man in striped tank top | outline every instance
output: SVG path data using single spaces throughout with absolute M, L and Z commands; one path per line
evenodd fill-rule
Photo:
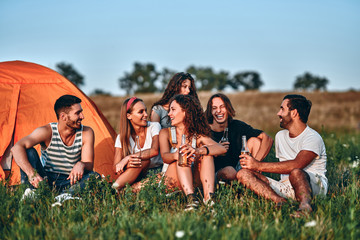
M 16 162 L 21 169 L 21 183 L 30 183 L 33 187 L 37 188 L 40 182 L 47 178 L 48 184 L 55 187 L 57 190 L 62 191 L 66 189 L 70 192 L 74 191 L 75 186 L 83 188 L 87 179 L 92 175 L 99 176 L 93 171 L 94 153 L 94 132 L 90 127 L 80 124 L 84 118 L 83 111 L 81 105 L 81 99 L 71 95 L 65 95 L 57 99 L 54 108 L 58 122 L 45 125 L 36 129 L 29 135 L 18 141 L 11 150 Z M 38 144 L 41 144 L 41 160 L 33 147 Z

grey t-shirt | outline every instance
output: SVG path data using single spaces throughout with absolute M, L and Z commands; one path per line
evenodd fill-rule
M 165 128 L 171 127 L 171 123 L 168 116 L 168 112 L 164 107 L 160 105 L 157 105 L 155 106 L 151 109 L 157 113 L 160 118 L 160 124 L 162 129 Z

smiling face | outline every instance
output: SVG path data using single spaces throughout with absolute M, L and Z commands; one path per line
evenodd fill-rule
M 223 101 L 220 97 L 216 97 L 212 99 L 212 106 L 211 111 L 214 121 L 216 121 L 216 123 L 221 124 L 225 123 L 228 119 L 228 114 L 225 103 Z
M 188 79 L 184 80 L 181 84 L 180 93 L 178 94 L 188 95 L 190 93 L 191 81 Z
M 73 104 L 70 109 L 67 113 L 65 112 L 64 111 L 66 121 L 66 125 L 71 128 L 76 129 L 80 129 L 82 120 L 84 119 L 83 110 L 80 104 Z
M 147 117 L 148 119 L 147 109 L 145 105 L 142 101 L 138 101 L 133 107 L 131 113 L 127 113 L 127 117 L 130 121 L 132 125 L 145 126 L 147 126 Z
M 292 117 L 291 116 L 291 111 L 288 106 L 289 99 L 285 99 L 282 103 L 280 107 L 280 109 L 277 114 L 277 115 L 280 119 L 280 127 L 285 129 L 289 129 L 288 128 L 293 121 Z
M 170 117 L 171 123 L 172 126 L 176 126 L 182 123 L 183 123 L 185 116 L 185 111 L 183 111 L 180 105 L 179 105 L 175 100 L 171 102 L 168 115 Z

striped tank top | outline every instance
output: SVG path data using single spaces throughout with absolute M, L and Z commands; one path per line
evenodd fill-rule
M 51 141 L 49 145 L 46 149 L 41 149 L 41 160 L 44 165 L 45 171 L 50 172 L 65 174 L 69 174 L 76 163 L 81 160 L 82 136 L 83 127 L 81 124 L 81 129 L 76 130 L 74 142 L 71 146 L 66 146 L 63 142 L 58 131 L 58 123 L 50 123 L 52 130 L 52 136 Z

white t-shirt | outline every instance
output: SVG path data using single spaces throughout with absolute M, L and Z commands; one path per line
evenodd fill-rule
M 303 169 L 307 172 L 311 172 L 320 176 L 325 180 L 327 186 L 327 179 L 325 175 L 326 171 L 326 163 L 327 157 L 326 152 L 325 145 L 321 136 L 314 130 L 307 126 L 301 134 L 294 138 L 290 138 L 288 130 L 284 130 L 280 131 L 276 134 L 275 141 L 275 146 L 276 156 L 280 162 L 295 159 L 298 153 L 302 150 L 306 150 L 314 152 L 317 156 L 310 164 Z M 286 174 L 281 174 L 281 180 L 284 180 L 290 176 Z
M 157 135 L 159 135 L 160 130 L 161 128 L 160 124 L 157 122 L 148 122 L 148 126 L 146 131 L 146 139 L 144 145 L 141 149 L 142 151 L 148 149 L 150 149 L 152 144 L 152 138 Z M 162 161 L 160 153 L 159 154 L 159 155 L 154 157 L 149 160 L 151 160 L 149 168 L 152 168 L 157 167 L 162 165 Z M 120 148 L 122 147 L 120 140 L 120 135 L 118 135 L 115 142 L 115 147 Z M 130 152 L 132 153 L 135 143 L 134 139 L 131 137 L 129 138 L 130 142 Z M 135 153 L 140 151 L 136 145 L 135 149 Z

